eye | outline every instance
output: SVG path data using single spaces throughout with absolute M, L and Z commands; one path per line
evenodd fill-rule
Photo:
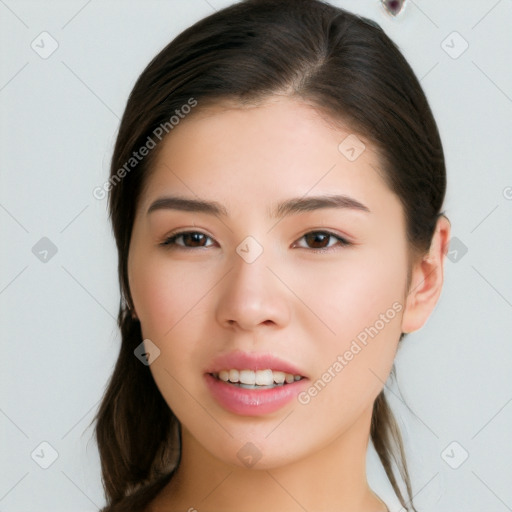
M 349 246 L 352 244 L 338 235 L 327 231 L 312 231 L 302 236 L 300 240 L 304 240 L 306 245 L 301 245 L 297 242 L 295 247 L 311 249 L 315 251 L 323 252 L 335 246 Z M 201 232 L 189 231 L 187 232 L 180 232 L 172 234 L 165 239 L 160 245 L 168 248 L 179 247 L 186 249 L 201 248 L 205 248 L 214 245 L 212 238 Z M 209 239 L 212 243 L 207 243 Z
M 309 248 L 321 252 L 325 251 L 337 245 L 340 246 L 349 246 L 352 244 L 338 235 L 327 231 L 312 231 L 302 236 L 300 240 L 304 240 L 307 246 L 299 245 L 302 248 Z
M 206 243 L 208 239 L 213 240 L 209 236 L 201 232 L 196 232 L 192 231 L 190 232 L 181 232 L 172 234 L 163 241 L 160 245 L 165 247 L 169 247 L 176 246 L 185 248 L 208 247 L 212 245 Z

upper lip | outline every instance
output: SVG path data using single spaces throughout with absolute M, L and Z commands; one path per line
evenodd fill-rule
M 274 371 L 280 371 L 291 374 L 305 377 L 304 372 L 292 364 L 269 353 L 251 353 L 239 351 L 235 351 L 229 353 L 221 354 L 213 359 L 213 360 L 206 370 L 206 373 L 217 373 L 223 370 L 235 369 L 256 371 L 261 370 L 270 369 Z

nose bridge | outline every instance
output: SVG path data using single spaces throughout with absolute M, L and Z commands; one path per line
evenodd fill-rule
M 271 322 L 277 325 L 282 325 L 286 323 L 289 317 L 287 297 L 285 291 L 268 267 L 272 265 L 272 251 L 265 249 L 261 243 L 252 236 L 248 236 L 237 246 L 235 252 L 232 256 L 232 269 L 226 277 L 217 309 L 217 314 L 219 322 L 225 325 L 232 325 L 236 324 L 243 329 L 250 329 L 258 325 Z
M 237 247 L 233 256 L 233 270 L 230 274 L 228 293 L 237 301 L 239 306 L 244 304 L 248 307 L 255 309 L 259 307 L 261 302 L 264 301 L 267 295 L 272 295 L 269 281 L 270 273 L 267 266 L 271 258 L 270 251 L 264 249 L 262 245 L 252 237 L 246 237 Z
M 269 250 L 265 251 L 262 246 L 250 236 L 237 246 L 233 260 L 232 285 L 234 289 L 246 295 L 251 292 L 255 295 L 259 295 L 264 294 L 269 291 L 268 274 L 270 274 L 267 266 L 271 257 Z

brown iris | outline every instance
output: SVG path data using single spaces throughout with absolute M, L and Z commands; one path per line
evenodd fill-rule
M 309 246 L 313 248 L 326 248 L 329 244 L 329 240 L 333 236 L 327 233 L 317 232 L 313 232 L 305 235 L 304 234 L 304 238 Z
M 183 244 L 188 247 L 200 247 L 204 246 L 208 238 L 205 234 L 197 232 L 192 232 L 190 233 L 184 233 L 177 236 L 183 237 Z

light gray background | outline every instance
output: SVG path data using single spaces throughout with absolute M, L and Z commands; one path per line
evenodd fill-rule
M 148 1 L 43 1 L 0 0 L 1 66 L 0 70 L 1 142 L 0 220 L 2 229 L 0 289 L 0 321 L 2 337 L 0 430 L 1 434 L 0 511 L 5 512 L 30 511 L 94 511 L 104 504 L 96 446 L 89 425 L 118 353 L 119 339 L 115 322 L 118 300 L 115 248 L 106 214 L 106 200 L 95 200 L 91 191 L 105 182 L 120 116 L 135 80 L 152 57 L 179 32 L 197 20 L 232 2 L 226 0 Z M 407 409 L 392 381 L 386 386 L 405 439 L 417 505 L 420 511 L 512 511 L 512 414 L 511 343 L 512 313 L 511 228 L 512 206 L 512 0 L 409 0 L 398 20 L 387 16 L 378 0 L 345 0 L 332 3 L 377 20 L 402 50 L 420 79 L 438 122 L 446 154 L 449 183 L 446 207 L 455 238 L 446 268 L 446 283 L 439 305 L 424 330 L 407 337 L 396 360 L 398 380 Z M 389 485 L 372 449 L 368 455 L 368 475 L 375 490 L 395 511 Z M 56 255 L 45 254 L 31 248 L 44 236 L 57 247 Z M 48 56 L 54 39 L 59 47 Z

